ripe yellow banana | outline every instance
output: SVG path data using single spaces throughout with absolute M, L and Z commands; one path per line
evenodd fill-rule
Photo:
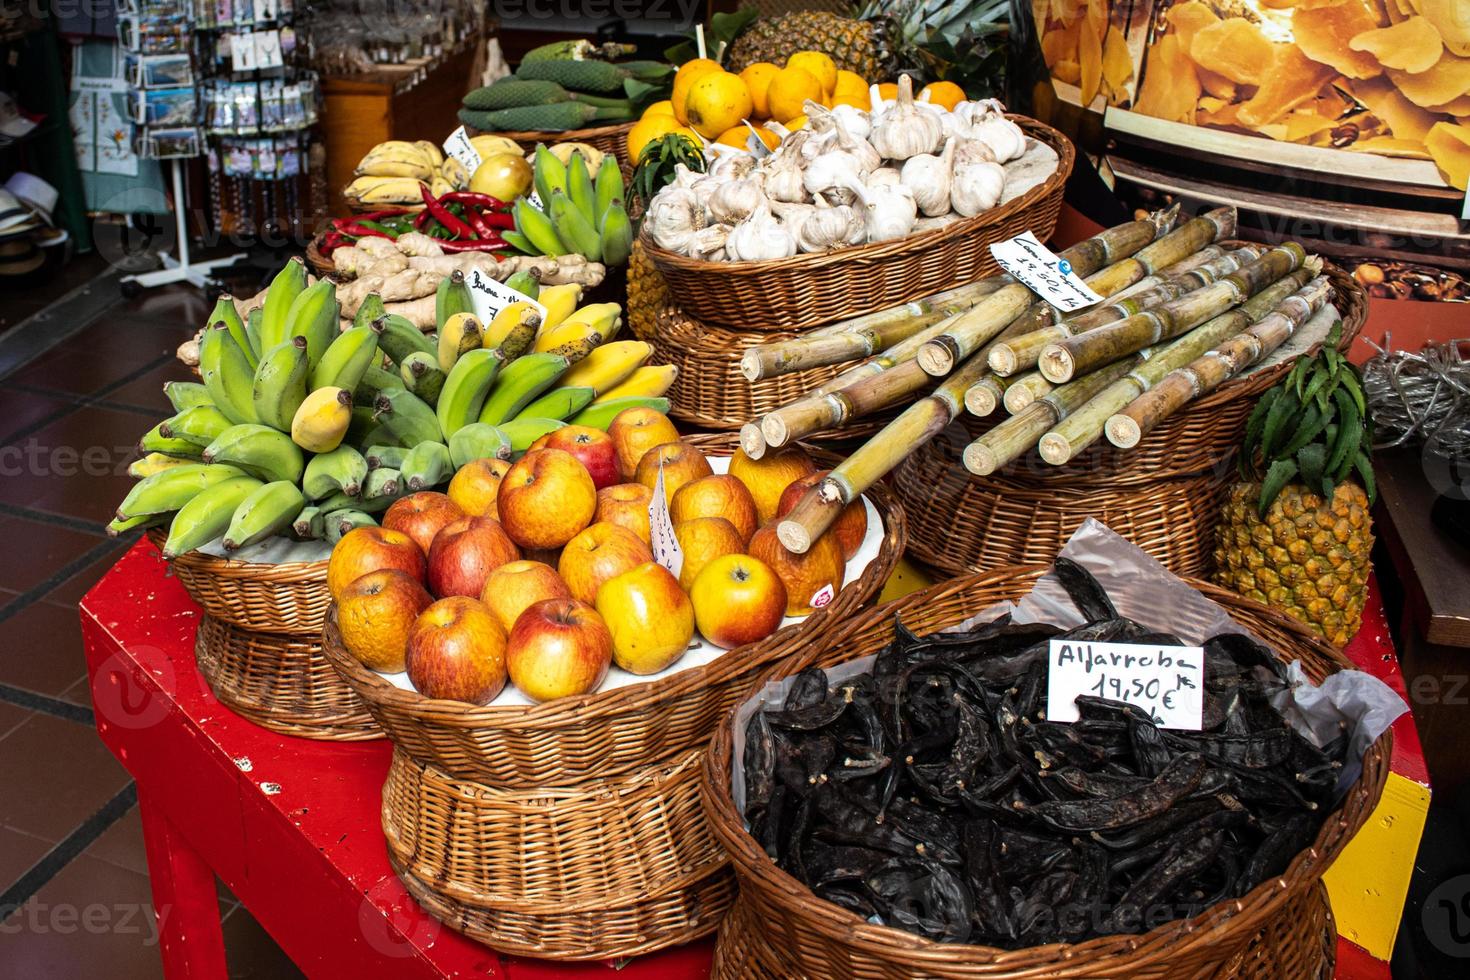
M 473 313 L 459 312 L 449 316 L 438 331 L 437 352 L 440 369 L 448 374 L 461 355 L 483 346 L 484 329 Z
M 518 144 L 506 137 L 489 134 L 480 134 L 470 138 L 470 143 L 482 159 L 498 153 L 509 153 L 524 156 L 525 154 Z
M 484 331 L 483 346 L 490 348 L 498 347 L 512 330 L 528 318 L 538 316 L 534 306 L 528 302 L 522 301 L 512 303 L 497 313 Z
M 430 157 L 420 145 L 403 141 L 387 141 L 374 146 L 359 162 L 355 170 L 356 176 L 409 177 L 425 181 L 430 180 L 437 171 L 439 160 L 438 156 Z
M 600 344 L 607 339 L 599 326 L 580 322 L 564 322 L 559 326 L 549 331 L 544 330 L 537 336 L 533 349 L 539 353 L 581 343 L 589 338 L 593 339 L 594 344 Z
M 427 140 L 418 140 L 413 143 L 433 166 L 442 168 L 446 162 L 446 158 L 440 147 L 434 142 Z
M 291 424 L 291 439 L 301 448 L 314 453 L 326 453 L 336 449 L 343 439 L 351 422 L 353 398 L 351 391 L 335 387 L 322 387 L 310 393 L 295 412 Z
M 582 295 L 582 286 L 573 282 L 541 288 L 536 297 L 546 310 L 542 329 L 545 333 L 556 328 L 575 311 Z
M 465 166 L 456 159 L 449 158 L 442 161 L 438 167 L 438 175 L 456 190 L 468 189 L 471 176 Z
M 349 203 L 383 205 L 423 203 L 421 188 L 424 182 L 413 177 L 369 176 L 359 176 L 342 191 Z
M 623 341 L 597 347 L 570 368 L 559 381 L 560 386 L 575 387 L 591 387 L 600 396 L 629 378 L 654 353 L 651 345 L 641 341 Z
M 429 183 L 431 193 L 434 197 L 438 198 L 455 191 L 456 189 L 450 181 L 436 171 Z
M 677 367 L 671 364 L 665 365 L 639 367 L 620 383 L 600 393 L 594 405 L 619 398 L 634 397 L 656 397 L 664 395 L 673 385 L 677 377 Z

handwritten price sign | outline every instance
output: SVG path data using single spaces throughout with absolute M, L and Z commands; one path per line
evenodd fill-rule
M 1202 727 L 1204 668 L 1204 648 L 1140 644 L 1083 642 L 1050 640 L 1047 719 L 1052 721 L 1075 722 L 1080 717 L 1075 701 L 1079 694 L 1125 702 L 1149 713 L 1157 725 L 1164 728 L 1199 731 Z
M 1067 261 L 1058 257 L 1048 249 L 1029 231 L 1018 237 L 990 245 L 992 256 L 1003 269 L 1049 304 L 1064 312 L 1071 312 L 1097 303 L 1103 300 L 1075 272 Z
M 683 559 L 682 550 L 675 535 L 665 496 L 663 466 L 661 460 L 648 511 L 650 522 L 650 548 L 655 561 L 677 578 L 681 574 Z

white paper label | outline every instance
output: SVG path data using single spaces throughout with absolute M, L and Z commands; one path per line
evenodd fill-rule
M 526 196 L 527 203 L 538 210 L 545 210 L 544 206 L 537 192 L 533 188 Z
M 443 144 L 443 149 L 446 154 L 460 163 L 464 166 L 469 175 L 473 176 L 483 160 L 471 142 L 464 126 L 459 126 Z
M 499 281 L 492 278 L 478 268 L 473 268 L 465 279 L 470 289 L 474 314 L 483 326 L 488 326 L 497 314 L 512 304 L 519 302 L 530 302 L 544 322 L 546 310 L 542 304 Z
M 1161 728 L 1199 731 L 1202 727 L 1204 648 L 1141 644 L 1054 640 L 1050 641 L 1047 720 L 1072 723 L 1080 718 L 1075 700 L 1080 694 L 1124 702 L 1148 712 Z
M 260 69 L 269 69 L 282 67 L 284 63 L 280 32 L 275 30 L 255 32 L 254 39 L 257 54 L 256 59 L 256 67 Z
M 650 549 L 655 561 L 677 578 L 681 574 L 683 559 L 682 551 L 674 532 L 665 494 L 663 466 L 661 461 L 648 509 L 650 528 Z
M 1001 267 L 1045 301 L 1063 312 L 1071 312 L 1099 302 L 1103 299 L 1086 285 L 1067 261 L 1058 257 L 1041 243 L 1029 231 L 1019 236 L 990 246 L 992 256 Z
M 808 603 L 812 608 L 819 609 L 823 608 L 832 602 L 836 595 L 836 593 L 831 583 L 828 583 L 820 588 L 817 592 L 813 594 Z

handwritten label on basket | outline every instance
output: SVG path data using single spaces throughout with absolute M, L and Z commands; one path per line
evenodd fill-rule
M 1064 312 L 1071 312 L 1099 302 L 1103 299 L 1086 285 L 1066 260 L 1058 257 L 1041 243 L 1029 231 L 1018 237 L 990 245 L 992 256 L 1001 267 L 1044 300 Z
M 483 326 L 487 327 L 497 314 L 514 303 L 526 302 L 532 305 L 544 321 L 547 311 L 542 304 L 484 273 L 479 267 L 472 268 L 466 279 L 471 293 L 473 313 Z
M 1159 727 L 1183 730 L 1202 730 L 1204 648 L 1145 644 L 1089 642 L 1050 640 L 1047 721 L 1074 722 L 1080 717 L 1075 701 L 1079 694 L 1125 702 L 1149 713 Z
M 683 559 L 682 550 L 675 535 L 665 496 L 663 466 L 661 461 L 648 509 L 650 528 L 650 548 L 655 561 L 664 567 L 677 578 L 681 574 Z
M 443 143 L 444 152 L 464 166 L 469 175 L 472 177 L 482 162 L 480 155 L 471 142 L 464 126 L 459 126 Z

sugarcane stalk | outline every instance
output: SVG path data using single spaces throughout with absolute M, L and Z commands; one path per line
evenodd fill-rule
M 920 349 L 918 359 L 926 372 L 937 377 L 945 376 L 991 339 L 1035 301 L 1035 294 L 1019 283 L 1003 287 L 951 321 L 947 329 L 925 342 Z M 1086 278 L 1106 266 L 1132 255 L 1170 229 L 1177 212 L 1176 208 L 1170 212 L 1156 212 L 1143 220 L 1131 222 L 1108 229 L 1063 251 L 1059 257 L 1068 261 L 1078 276 Z
M 844 508 L 895 468 L 904 457 L 931 440 L 951 423 L 963 409 L 965 392 L 989 370 L 983 358 L 971 357 L 940 383 L 930 395 L 917 401 L 839 464 L 816 486 L 809 488 L 793 509 L 777 526 L 777 537 L 786 548 L 795 553 L 804 553 L 832 524 Z
M 1037 399 L 1052 391 L 1055 386 L 1037 371 L 1030 371 L 1023 374 L 1013 376 L 1003 399 L 1003 405 L 1009 414 L 1015 414 Z
M 1044 435 L 1038 442 L 1038 450 L 1045 461 L 1054 465 L 1063 465 L 1101 437 L 1106 421 L 1170 372 L 1192 361 L 1217 344 L 1261 320 L 1320 271 L 1320 260 L 1314 257 L 1309 263 L 1291 271 L 1241 304 L 1214 317 L 1155 352 Z
M 839 427 L 857 418 L 902 402 L 933 381 L 912 359 L 887 370 L 869 376 L 841 389 L 813 398 L 804 398 L 765 415 L 760 421 L 760 428 L 769 448 L 778 448 L 813 433 Z
M 980 417 L 990 416 L 1000 407 L 1006 390 L 1012 380 L 991 375 L 982 378 L 965 393 L 965 407 L 970 414 Z
M 962 457 L 968 471 L 981 476 L 988 475 L 1003 467 L 1036 445 L 1038 439 L 1053 426 L 1105 388 L 1119 379 L 1141 359 L 1139 354 L 1057 388 L 1034 401 L 1019 412 L 1002 422 L 967 446 Z
M 1217 243 L 1210 245 L 1187 257 L 1154 273 L 1114 294 L 1113 301 L 1125 299 L 1151 288 L 1172 277 L 1183 274 L 1210 262 L 1230 252 L 1228 248 Z
M 1154 344 L 1177 337 L 1227 310 L 1244 302 L 1268 284 L 1275 282 L 1299 268 L 1305 259 L 1305 252 L 1298 243 L 1289 243 L 1271 249 L 1254 262 L 1208 285 L 1170 302 L 1119 321 L 1054 342 L 1043 349 L 1037 366 L 1049 380 L 1059 383 Z
M 1024 371 L 1036 365 L 1042 351 L 1050 344 L 1145 311 L 1212 283 L 1223 276 L 1260 257 L 1259 249 L 1247 247 L 1228 253 L 1218 255 L 1213 259 L 1154 282 L 1154 286 L 1127 299 L 1113 299 L 1108 304 L 1080 312 L 1065 320 L 1009 339 L 991 347 L 990 364 L 993 371 L 1004 376 Z
M 1331 298 L 1332 288 L 1326 277 L 1318 277 L 1287 298 L 1263 319 L 1181 368 L 1176 368 L 1106 421 L 1104 430 L 1109 442 L 1122 449 L 1131 449 L 1159 424 L 1183 407 L 1259 362 L 1286 341 Z

